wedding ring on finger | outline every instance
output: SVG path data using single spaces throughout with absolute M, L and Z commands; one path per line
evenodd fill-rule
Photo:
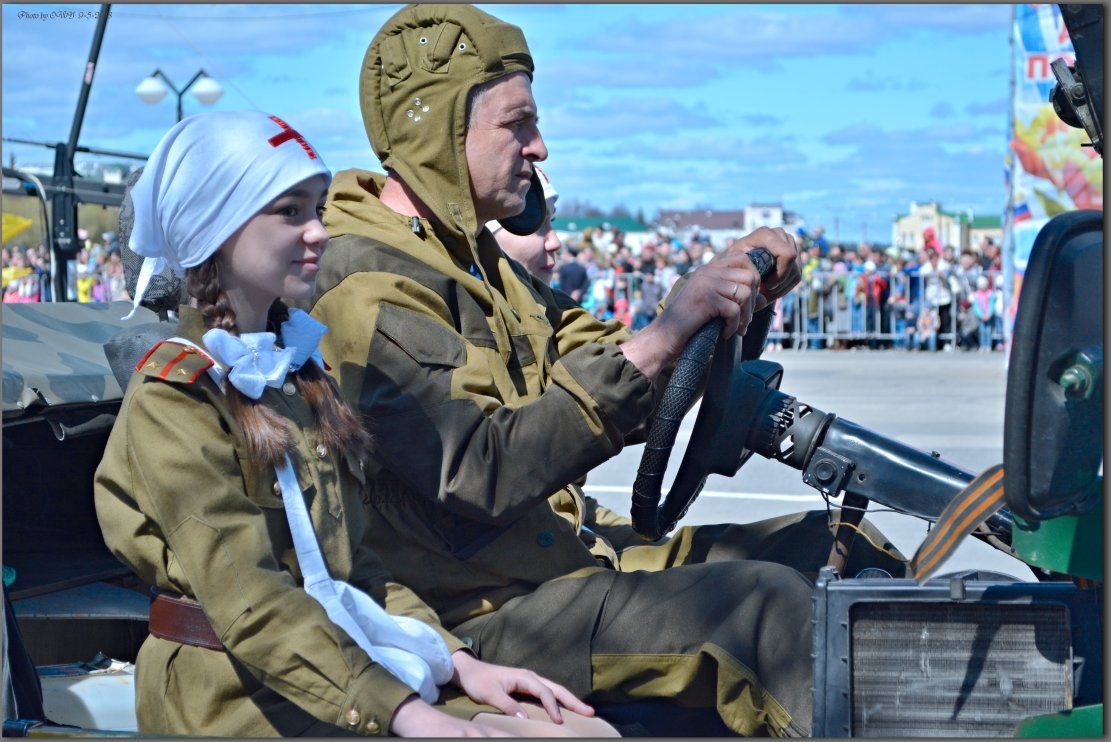
M 739 291 L 739 284 L 735 282 L 732 287 L 731 293 L 730 295 L 732 300 L 736 300 L 738 289 Z

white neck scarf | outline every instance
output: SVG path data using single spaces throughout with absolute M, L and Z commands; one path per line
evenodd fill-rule
M 439 634 L 427 624 L 412 617 L 391 615 L 364 592 L 344 581 L 331 578 L 321 552 L 299 483 L 288 454 L 276 472 L 306 592 L 323 606 L 330 620 L 351 637 L 371 658 L 416 692 L 428 703 L 435 703 L 439 695 L 438 687 L 450 681 L 454 671 L 450 649 Z M 258 399 L 265 386 L 280 386 L 291 363 L 314 361 L 324 367 L 316 346 L 326 327 L 301 310 L 290 309 L 290 320 L 282 324 L 283 342 L 300 341 L 301 345 L 274 349 L 274 333 L 253 333 L 237 338 L 222 330 L 210 330 L 203 336 L 211 354 L 205 354 L 218 363 L 208 370 L 222 390 L 225 379 L 251 399 Z M 197 348 L 193 342 L 180 338 L 173 339 Z
M 374 660 L 415 691 L 428 703 L 435 703 L 439 696 L 438 686 L 447 683 L 453 675 L 453 663 L 450 651 L 443 638 L 428 625 L 414 617 L 390 615 L 368 595 L 346 582 L 331 578 L 321 553 L 296 475 L 287 455 L 284 465 L 276 470 L 304 583 L 304 590 L 322 605 L 331 620 L 342 629 Z

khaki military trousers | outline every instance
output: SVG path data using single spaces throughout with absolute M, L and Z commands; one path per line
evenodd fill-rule
M 589 568 L 544 584 L 531 594 L 515 598 L 496 611 L 461 624 L 452 631 L 470 642 L 481 658 L 496 663 L 527 667 L 563 684 L 590 703 L 605 704 L 664 698 L 688 708 L 715 709 L 728 730 L 744 735 L 804 736 L 809 733 L 812 713 L 811 604 L 813 584 L 795 569 L 761 561 L 725 562 L 685 565 L 659 571 L 621 571 Z
M 711 562 L 753 560 L 773 562 L 794 568 L 813 580 L 828 558 L 839 520 L 839 509 L 828 513 L 823 510 L 796 513 L 746 524 L 723 524 L 681 527 L 665 543 L 647 544 L 629 528 L 599 528 L 599 533 L 607 538 L 619 552 L 618 569 L 623 571 L 644 570 L 654 571 L 684 564 Z M 906 559 L 869 520 L 863 519 L 851 547 L 844 574 L 851 577 L 868 568 L 882 569 L 893 577 L 905 577 Z

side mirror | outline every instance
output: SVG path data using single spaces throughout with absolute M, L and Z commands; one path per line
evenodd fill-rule
M 1102 501 L 1103 425 L 1103 213 L 1094 210 L 1064 213 L 1050 220 L 1037 235 L 1023 279 L 1013 335 L 1007 382 L 1004 442 L 1005 495 L 1009 511 L 1030 522 L 1088 512 Z

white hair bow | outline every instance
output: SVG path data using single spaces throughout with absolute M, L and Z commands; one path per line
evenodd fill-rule
M 294 355 L 290 348 L 275 348 L 275 334 L 270 332 L 250 333 L 234 336 L 219 327 L 206 332 L 202 339 L 212 358 L 227 370 L 227 380 L 241 392 L 252 399 L 260 398 L 266 386 L 280 387 L 288 372 Z
M 288 349 L 293 350 L 293 356 L 290 367 L 290 371 L 296 371 L 311 359 L 324 371 L 325 365 L 318 348 L 320 340 L 327 331 L 327 327 L 313 318 L 305 311 L 291 307 L 288 320 L 282 323 L 281 330 L 283 345 Z
M 317 345 L 327 328 L 301 309 L 290 309 L 288 320 L 282 323 L 281 332 L 284 348 L 275 348 L 276 336 L 272 332 L 250 333 L 235 336 L 222 329 L 216 328 L 207 331 L 202 339 L 210 355 L 219 365 L 210 370 L 217 382 L 222 384 L 224 377 L 241 392 L 252 399 L 258 399 L 266 386 L 280 387 L 288 372 L 295 372 L 311 359 L 323 370 L 325 366 Z

